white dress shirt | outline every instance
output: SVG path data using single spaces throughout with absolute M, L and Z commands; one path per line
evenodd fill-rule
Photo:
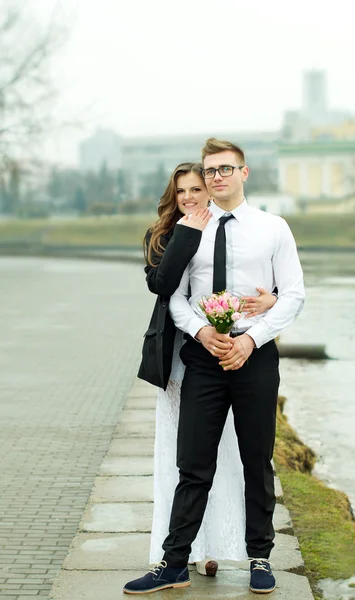
M 289 227 L 283 218 L 249 206 L 245 199 L 240 206 L 230 212 L 235 216 L 225 224 L 226 240 L 226 278 L 227 290 L 236 296 L 259 296 L 256 287 L 262 287 L 271 293 L 276 285 L 278 289 L 278 300 L 272 308 L 262 314 L 252 318 L 242 318 L 234 324 L 233 331 L 245 331 L 254 339 L 257 348 L 273 339 L 286 327 L 290 325 L 303 308 L 305 294 L 303 280 L 303 275 L 294 238 Z M 195 337 L 199 330 L 209 322 L 198 307 L 201 297 L 211 295 L 213 282 L 213 262 L 215 237 L 220 217 L 229 214 L 212 202 L 210 206 L 212 216 L 203 232 L 199 248 L 183 274 L 179 287 L 171 298 L 169 308 L 176 327 Z M 189 282 L 191 287 L 191 295 L 188 300 Z

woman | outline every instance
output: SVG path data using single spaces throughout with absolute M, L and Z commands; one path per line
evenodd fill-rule
M 145 248 L 147 283 L 151 292 L 161 295 L 158 299 L 146 337 L 140 376 L 147 380 L 144 364 L 148 364 L 147 371 L 152 370 L 152 363 L 160 354 L 165 357 L 165 364 L 155 367 L 160 378 L 149 381 L 159 385 L 156 415 L 156 431 L 154 461 L 154 511 L 151 540 L 150 563 L 156 563 L 161 560 L 162 544 L 168 532 L 171 505 L 178 479 L 178 470 L 176 466 L 176 442 L 179 413 L 180 389 L 185 368 L 179 358 L 179 352 L 183 342 L 182 332 L 176 331 L 173 352 L 159 339 L 168 321 L 168 299 L 178 287 L 183 272 L 198 248 L 203 231 L 211 216 L 207 208 L 209 198 L 202 176 L 201 164 L 187 163 L 178 166 L 172 174 L 158 208 L 159 219 L 145 235 Z M 219 447 L 218 465 L 202 525 L 192 548 L 189 562 L 195 562 L 198 572 L 204 575 L 215 575 L 219 565 L 209 556 L 238 561 L 247 558 L 244 539 L 245 531 L 244 480 L 232 415 L 230 410 Z M 246 316 L 258 314 L 272 307 L 276 301 L 275 296 L 260 289 L 259 297 L 247 298 L 245 306 Z M 170 374 L 168 383 L 164 372 Z M 164 317 L 160 315 L 164 308 Z

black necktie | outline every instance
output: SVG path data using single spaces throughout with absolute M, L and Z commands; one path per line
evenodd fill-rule
M 226 243 L 225 224 L 229 219 L 234 218 L 232 214 L 226 216 L 222 216 L 219 220 L 219 225 L 216 234 L 214 250 L 213 280 L 213 293 L 223 292 L 226 288 Z

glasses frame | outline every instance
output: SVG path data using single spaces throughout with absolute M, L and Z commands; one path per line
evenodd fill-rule
M 215 176 L 217 172 L 222 177 L 228 177 L 233 175 L 235 169 L 241 170 L 246 166 L 244 165 L 239 166 L 225 165 L 221 165 L 217 168 L 212 167 L 208 169 L 203 169 L 202 172 L 202 176 L 206 179 L 214 179 Z M 232 173 L 229 174 L 229 175 L 221 173 L 220 169 L 224 168 L 222 167 L 228 167 L 232 169 Z M 207 177 L 206 175 L 206 171 L 210 171 L 211 170 L 215 171 L 212 177 L 211 176 Z

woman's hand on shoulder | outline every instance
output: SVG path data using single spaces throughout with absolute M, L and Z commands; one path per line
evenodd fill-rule
M 203 231 L 205 228 L 212 215 L 208 208 L 200 209 L 194 214 L 189 215 L 185 215 L 179 222 L 179 224 L 189 227 L 197 229 Z
M 258 315 L 263 313 L 267 310 L 273 307 L 277 300 L 276 296 L 268 292 L 262 288 L 255 288 L 259 292 L 259 296 L 255 297 L 244 297 L 245 302 L 243 308 L 243 312 L 246 312 L 245 317 L 250 318 Z

